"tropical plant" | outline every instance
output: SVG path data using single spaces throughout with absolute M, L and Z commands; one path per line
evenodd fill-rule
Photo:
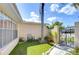
M 54 23 L 52 23 L 52 28 L 54 28 L 54 26 L 59 26 L 60 31 L 61 30 L 65 28 L 61 25 L 64 23 L 57 21 Z
M 55 25 L 56 26 L 59 26 L 60 30 L 63 30 L 64 28 L 65 27 L 61 25 L 64 23 L 57 21 L 51 24 L 46 24 L 46 27 L 49 29 L 53 29 Z
M 48 29 L 52 29 L 51 28 L 50 24 L 46 24 L 46 26 Z
M 24 38 L 22 37 L 20 37 L 19 40 L 19 42 L 24 42 Z
M 79 9 L 79 3 L 73 3 L 73 6 L 77 9 Z
M 58 26 L 59 28 L 59 42 L 60 40 L 60 31 L 64 29 L 64 26 L 61 25 L 64 23 L 57 21 L 56 22 L 52 24 L 52 28 L 54 28 L 54 26 Z
M 52 36 L 56 36 L 55 37 L 57 36 L 57 32 L 53 31 L 52 33 L 51 31 Z

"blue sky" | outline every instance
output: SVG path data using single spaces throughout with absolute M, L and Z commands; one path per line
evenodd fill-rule
M 63 22 L 63 25 L 66 26 L 73 26 L 74 24 L 74 22 L 79 21 L 79 15 L 78 17 L 79 11 L 79 10 L 75 9 L 72 5 L 73 4 L 69 4 L 65 3 L 66 4 L 62 3 L 56 4 L 47 3 L 46 2 L 45 7 L 44 11 L 45 9 L 44 14 L 44 22 L 46 23 L 50 23 L 51 24 L 53 22 L 58 21 Z M 40 4 L 36 3 L 22 3 L 24 4 L 19 3 L 17 4 L 16 4 L 21 15 L 23 20 L 31 22 L 40 22 L 39 9 Z

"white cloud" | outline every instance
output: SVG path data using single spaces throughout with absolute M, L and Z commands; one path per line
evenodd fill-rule
M 26 19 L 22 19 L 28 22 L 33 22 L 40 23 L 42 21 L 40 21 L 35 18 L 30 18 L 28 19 L 24 18 Z
M 26 18 L 22 19 L 29 22 L 35 22 L 40 23 L 42 21 L 39 20 L 39 16 L 34 12 L 30 12 L 30 15 L 31 17 L 27 19 Z
M 74 6 L 71 6 L 71 4 L 68 4 L 62 8 L 60 8 L 62 9 L 58 11 L 61 13 L 64 13 L 68 15 L 72 15 L 73 14 L 77 11 Z
M 54 22 L 58 21 L 63 22 L 61 20 L 63 19 L 59 17 L 50 17 L 46 19 L 48 20 L 46 21 Z
M 53 13 L 54 12 L 63 13 L 68 15 L 72 15 L 77 11 L 74 6 L 71 5 L 73 4 L 68 4 L 61 8 L 62 9 L 58 8 L 61 6 L 58 4 L 51 4 L 50 9 Z
M 37 17 L 38 18 L 39 17 L 36 13 L 32 11 L 31 13 L 30 11 L 30 16 L 33 17 Z
M 50 9 L 52 12 L 55 12 L 59 10 L 59 5 L 57 4 L 51 4 Z
M 57 17 L 50 17 L 46 19 L 51 22 L 57 19 L 55 18 Z

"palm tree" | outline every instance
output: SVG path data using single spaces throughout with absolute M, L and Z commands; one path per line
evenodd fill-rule
M 59 44 L 60 42 L 60 31 L 64 29 L 65 28 L 61 25 L 64 23 L 57 21 L 56 22 L 52 24 L 52 28 L 54 28 L 54 26 L 58 26 L 59 28 Z
M 57 21 L 53 24 L 52 23 L 52 27 L 57 26 L 55 25 L 59 26 L 59 29 L 62 30 L 65 28 L 61 25 L 64 23 Z
M 73 6 L 77 9 L 79 9 L 79 3 L 73 3 Z
M 40 11 L 39 9 L 40 13 L 41 23 L 41 42 L 45 41 L 44 40 L 44 3 L 41 3 L 40 6 Z

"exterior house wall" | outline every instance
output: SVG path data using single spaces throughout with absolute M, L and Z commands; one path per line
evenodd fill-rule
M 6 55 L 10 53 L 14 48 L 17 44 L 19 40 L 18 39 L 17 37 L 16 39 L 15 39 L 7 45 L 4 47 L 0 49 L 1 54 L 0 52 L 1 55 Z
M 79 47 L 79 22 L 76 22 L 75 25 L 75 39 L 74 44 L 75 42 L 75 47 Z
M 3 54 L 9 54 L 16 45 L 17 44 L 19 39 L 18 38 L 17 31 L 16 33 L 17 29 L 16 22 L 14 21 L 11 20 L 13 19 L 7 19 L 5 18 L 8 16 L 4 15 L 7 16 L 4 18 L 0 18 L 0 37 L 1 35 L 0 40 L 0 52 L 1 56 Z M 0 16 L 5 16 L 3 15 L 1 15 L 0 13 Z M 4 14 L 3 12 L 2 14 Z M 14 45 L 14 43 L 15 43 L 15 44 Z
M 34 37 L 35 37 L 36 40 L 37 38 L 41 37 L 41 24 L 36 23 L 32 23 L 26 22 L 28 23 L 20 23 L 19 26 L 19 35 L 20 37 L 24 37 L 25 39 L 26 40 L 27 40 L 27 36 L 30 34 Z M 48 33 L 48 30 L 45 26 L 44 28 L 44 35 L 45 37 Z
M 23 22 L 21 23 L 21 20 L 22 20 L 19 14 L 17 9 L 16 9 L 16 6 L 14 4 L 7 4 L 7 3 L 6 4 L 5 3 L 4 4 L 2 3 L 2 4 L 0 4 L 0 12 L 6 15 L 8 18 L 12 19 L 10 21 L 4 21 L 4 22 L 2 22 L 0 21 L 0 28 L 1 28 L 1 30 L 3 30 L 2 28 L 6 29 L 4 31 L 5 31 L 5 33 L 7 32 L 8 33 L 10 34 L 10 32 L 7 31 L 6 30 L 11 30 L 11 31 L 14 30 L 13 24 L 11 24 L 12 22 L 16 23 L 16 30 L 17 30 L 17 38 L 14 39 L 12 39 L 13 38 L 14 34 L 12 34 L 13 32 L 11 32 L 12 35 L 11 36 L 13 37 L 11 39 L 13 40 L 11 41 L 8 44 L 6 44 L 0 48 L 0 54 L 4 55 L 5 53 L 6 55 L 9 54 L 17 44 L 19 40 L 19 37 L 23 37 L 26 38 L 27 41 L 27 36 L 28 34 L 31 34 L 36 37 L 35 38 L 37 39 L 37 38 L 41 37 L 41 24 L 38 23 L 25 23 Z M 44 27 L 44 36 L 46 36 L 48 34 L 48 29 L 46 27 Z M 6 39 L 4 40 L 5 42 L 8 41 L 7 36 L 6 36 L 7 34 L 4 34 L 4 35 L 2 34 L 0 36 Z M 3 42 L 2 38 L 1 38 L 0 42 L 1 42 L 1 44 L 3 44 L 2 42 Z M 9 36 L 8 38 L 10 38 Z M 10 22 L 11 21 L 11 23 Z M 1 23 L 3 23 L 1 24 Z M 8 26 L 10 26 L 8 27 Z M 7 40 L 5 41 L 5 40 Z M 0 20 L 1 20 L 1 19 Z M 2 32 L 3 33 L 3 32 Z M 3 36 L 4 36 L 4 37 Z
M 6 3 L 5 5 L 4 3 L 0 4 L 0 15 L 1 17 L 0 17 L 0 28 L 3 31 L 0 33 L 0 36 L 3 37 L 0 39 L 0 42 L 1 42 L 0 54 L 3 55 L 5 54 L 8 55 L 13 49 L 17 44 L 19 40 L 19 35 L 18 35 L 19 33 L 18 33 L 18 23 L 21 22 L 21 17 L 19 15 L 17 11 L 17 10 L 14 4 L 8 4 Z M 5 42 L 5 45 L 3 45 L 3 42 Z M 6 18 L 4 16 L 8 17 L 9 19 Z M 4 16 L 1 15 L 1 14 L 4 14 Z M 15 35 L 18 36 L 15 38 Z M 6 39 L 9 38 L 10 40 Z M 14 33 L 17 32 L 17 34 Z M 4 34 L 4 33 L 7 33 L 7 34 Z M 11 34 L 10 37 L 9 34 Z M 3 38 L 5 38 L 4 40 Z M 9 41 L 8 43 L 7 41 Z M 5 29 L 3 30 L 3 29 Z M 1 33 L 3 33 L 1 34 Z M 4 18 L 5 18 L 5 19 Z M 10 19 L 10 20 L 9 20 Z M 7 20 L 7 21 L 6 20 Z M 16 30 L 16 31 L 15 31 Z M 9 37 L 8 37 L 9 36 Z M 11 38 L 11 39 L 10 39 Z M 6 40 L 6 41 L 5 40 Z M 6 44 L 7 43 L 7 44 Z

